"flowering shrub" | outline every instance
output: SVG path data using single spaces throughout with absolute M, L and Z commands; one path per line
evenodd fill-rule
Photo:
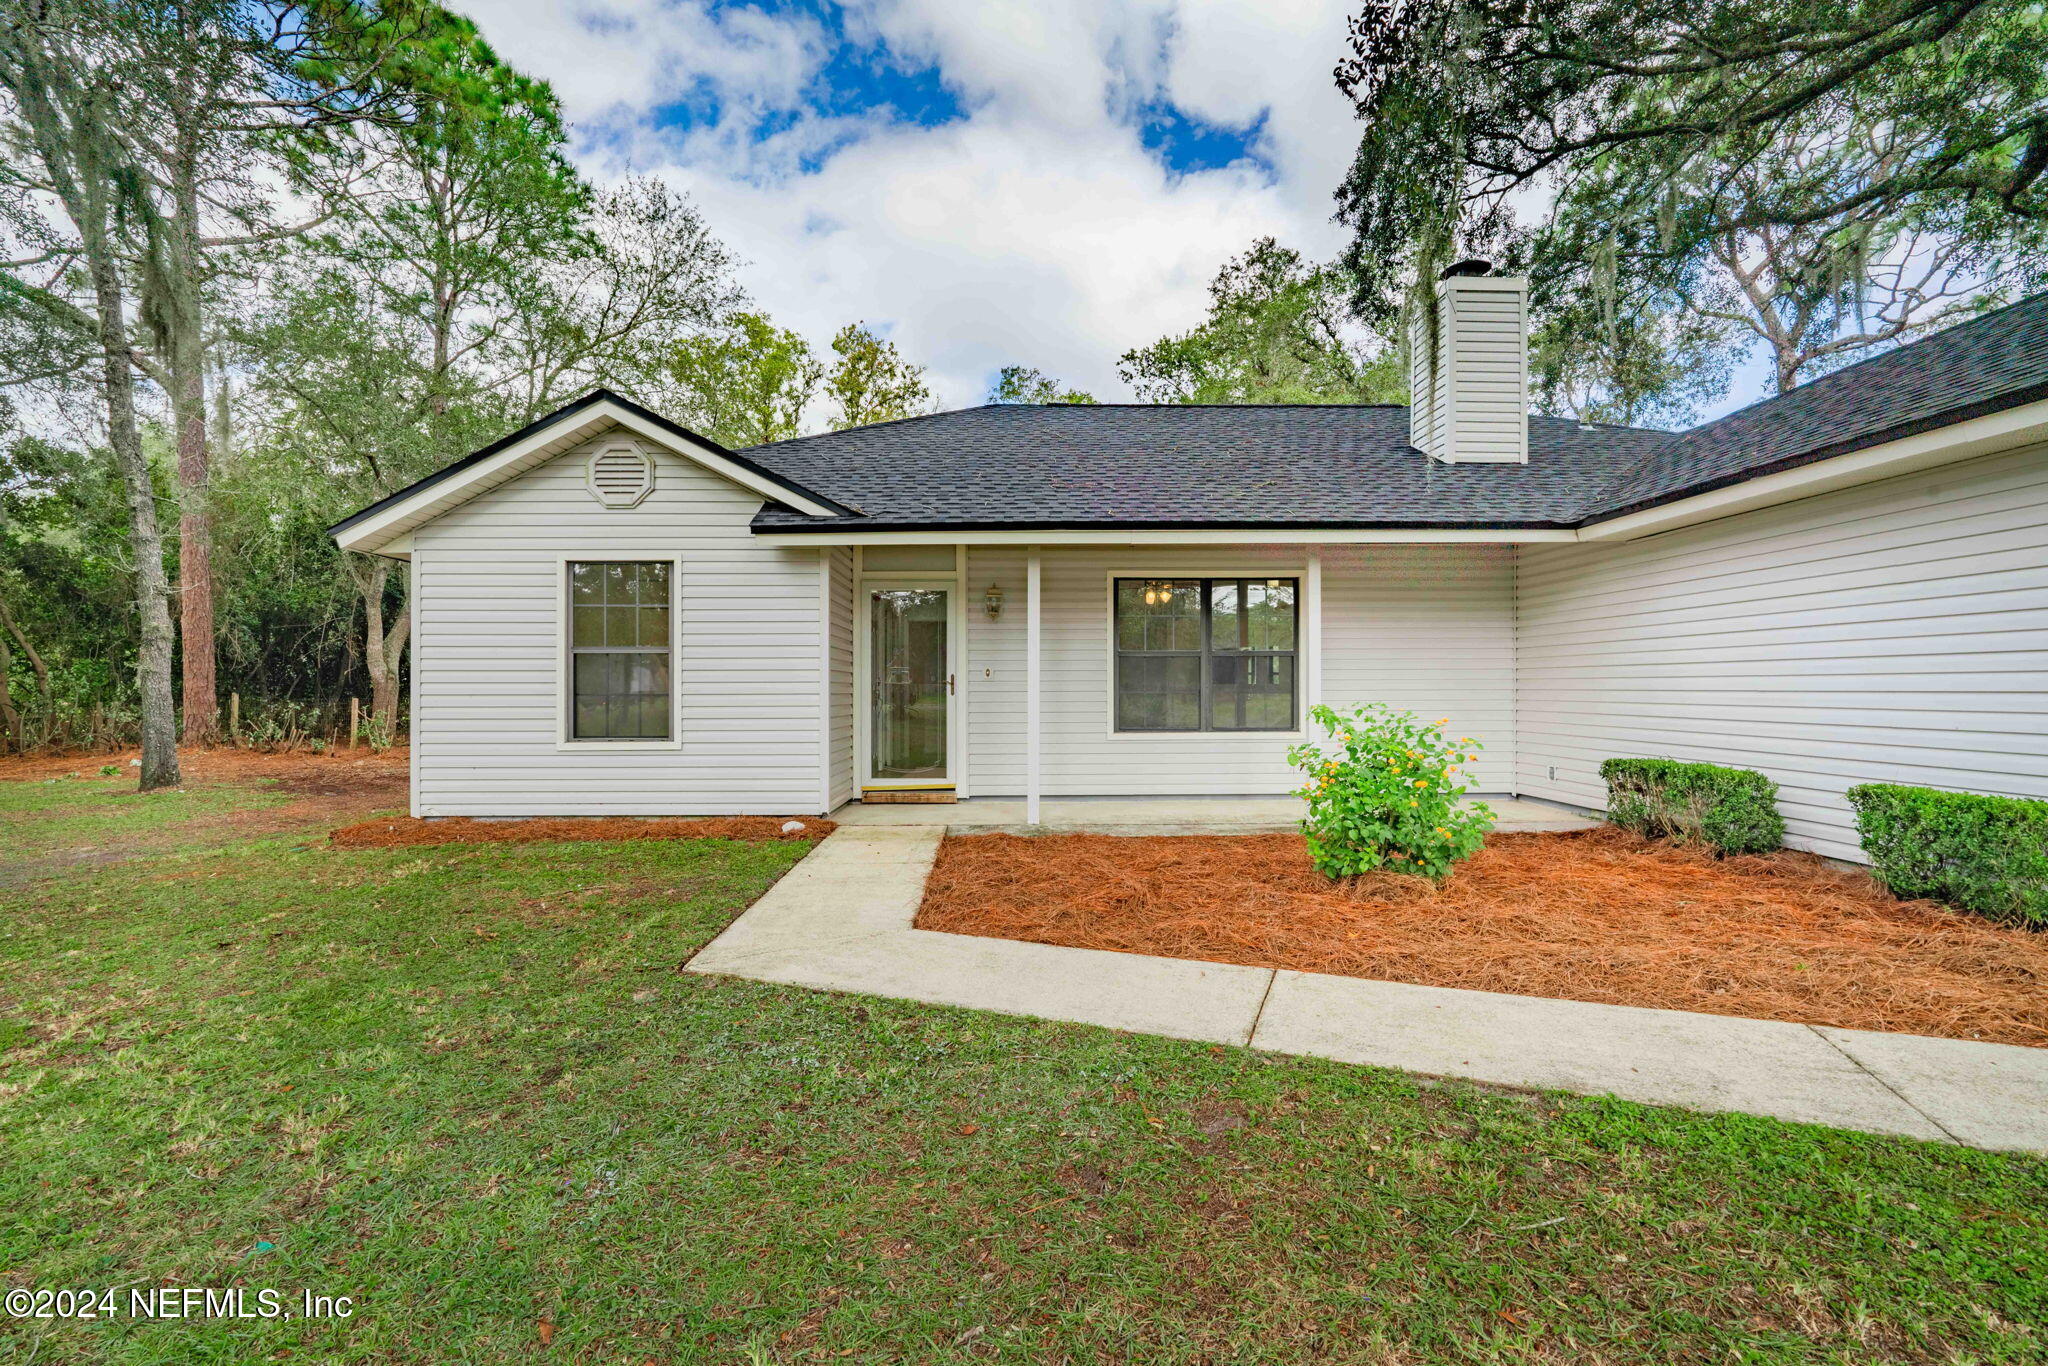
M 1304 743 L 1289 750 L 1289 761 L 1307 774 L 1304 787 L 1295 792 L 1310 804 L 1302 827 L 1314 865 L 1329 877 L 1353 876 L 1380 869 L 1443 878 L 1455 863 L 1477 851 L 1495 818 L 1485 804 L 1456 805 L 1466 789 L 1457 778 L 1457 766 L 1469 762 L 1481 746 L 1469 738 L 1449 740 L 1442 720 L 1431 725 L 1381 704 L 1370 704 L 1343 715 L 1324 705 L 1311 708 L 1310 715 L 1328 734 L 1329 742 Z

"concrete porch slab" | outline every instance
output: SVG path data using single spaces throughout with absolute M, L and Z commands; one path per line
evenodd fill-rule
M 943 827 L 844 824 L 688 963 L 691 971 L 1047 1018 L 1518 1086 L 1557 1089 L 1999 1149 L 2048 1152 L 2048 1050 L 1480 992 L 937 933 L 913 928 Z
M 1300 798 L 1245 796 L 1177 798 L 1063 798 L 1042 800 L 1038 832 L 1131 835 L 1267 833 L 1294 830 L 1306 808 Z M 1033 832 L 1025 822 L 1026 804 L 1021 799 L 975 798 L 949 805 L 847 803 L 831 815 L 842 826 L 877 827 L 912 827 L 942 825 L 954 833 Z M 1595 829 L 1601 822 L 1563 807 L 1530 799 L 1486 798 L 1502 831 Z

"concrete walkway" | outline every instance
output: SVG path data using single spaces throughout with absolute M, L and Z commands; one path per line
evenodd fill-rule
M 944 826 L 850 825 L 832 835 L 689 963 L 691 971 L 1018 1014 L 1525 1087 L 1550 1088 L 1714 1111 L 1734 1111 L 1994 1149 L 2048 1152 L 2048 1050 L 1469 991 L 954 935 L 911 928 Z

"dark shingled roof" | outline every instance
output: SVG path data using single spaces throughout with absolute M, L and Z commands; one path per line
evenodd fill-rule
M 1685 433 L 1609 491 L 1590 515 L 1610 516 L 1886 442 L 2048 397 L 2048 292 L 2031 297 L 1811 381 L 1781 396 L 1763 401 Z
M 1558 526 L 1571 524 L 1588 501 L 1673 439 L 1669 434 L 1533 417 L 1528 464 L 1447 465 L 1425 458 L 1408 445 L 1407 410 L 1392 406 L 1239 406 L 991 405 L 749 448 L 750 459 L 858 510 L 863 529 L 1117 526 Z M 770 505 L 754 522 L 762 530 L 841 528 Z
M 990 405 L 748 448 L 747 459 L 860 512 L 855 518 L 812 519 L 771 503 L 754 520 L 758 531 L 1037 528 L 1101 526 L 1508 528 L 1571 527 L 2048 397 L 2048 294 L 2042 294 L 1841 370 L 1683 434 L 1532 417 L 1527 465 L 1443 465 L 1408 447 L 1406 408 L 1394 406 L 1264 406 Z

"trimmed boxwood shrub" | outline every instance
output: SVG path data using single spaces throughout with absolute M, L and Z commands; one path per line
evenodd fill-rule
M 1899 785 L 1869 784 L 1848 789 L 1847 797 L 1855 809 L 1863 849 L 1871 856 L 1874 874 L 1897 896 L 1936 898 L 1993 919 L 2037 929 L 2048 929 L 2048 802 Z
M 1772 851 L 1781 846 L 1785 825 L 1775 806 L 1776 784 L 1757 771 L 1653 758 L 1612 758 L 1603 762 L 1599 771 L 1608 788 L 1608 819 L 1615 825 L 1649 836 L 1708 846 L 1723 855 Z

